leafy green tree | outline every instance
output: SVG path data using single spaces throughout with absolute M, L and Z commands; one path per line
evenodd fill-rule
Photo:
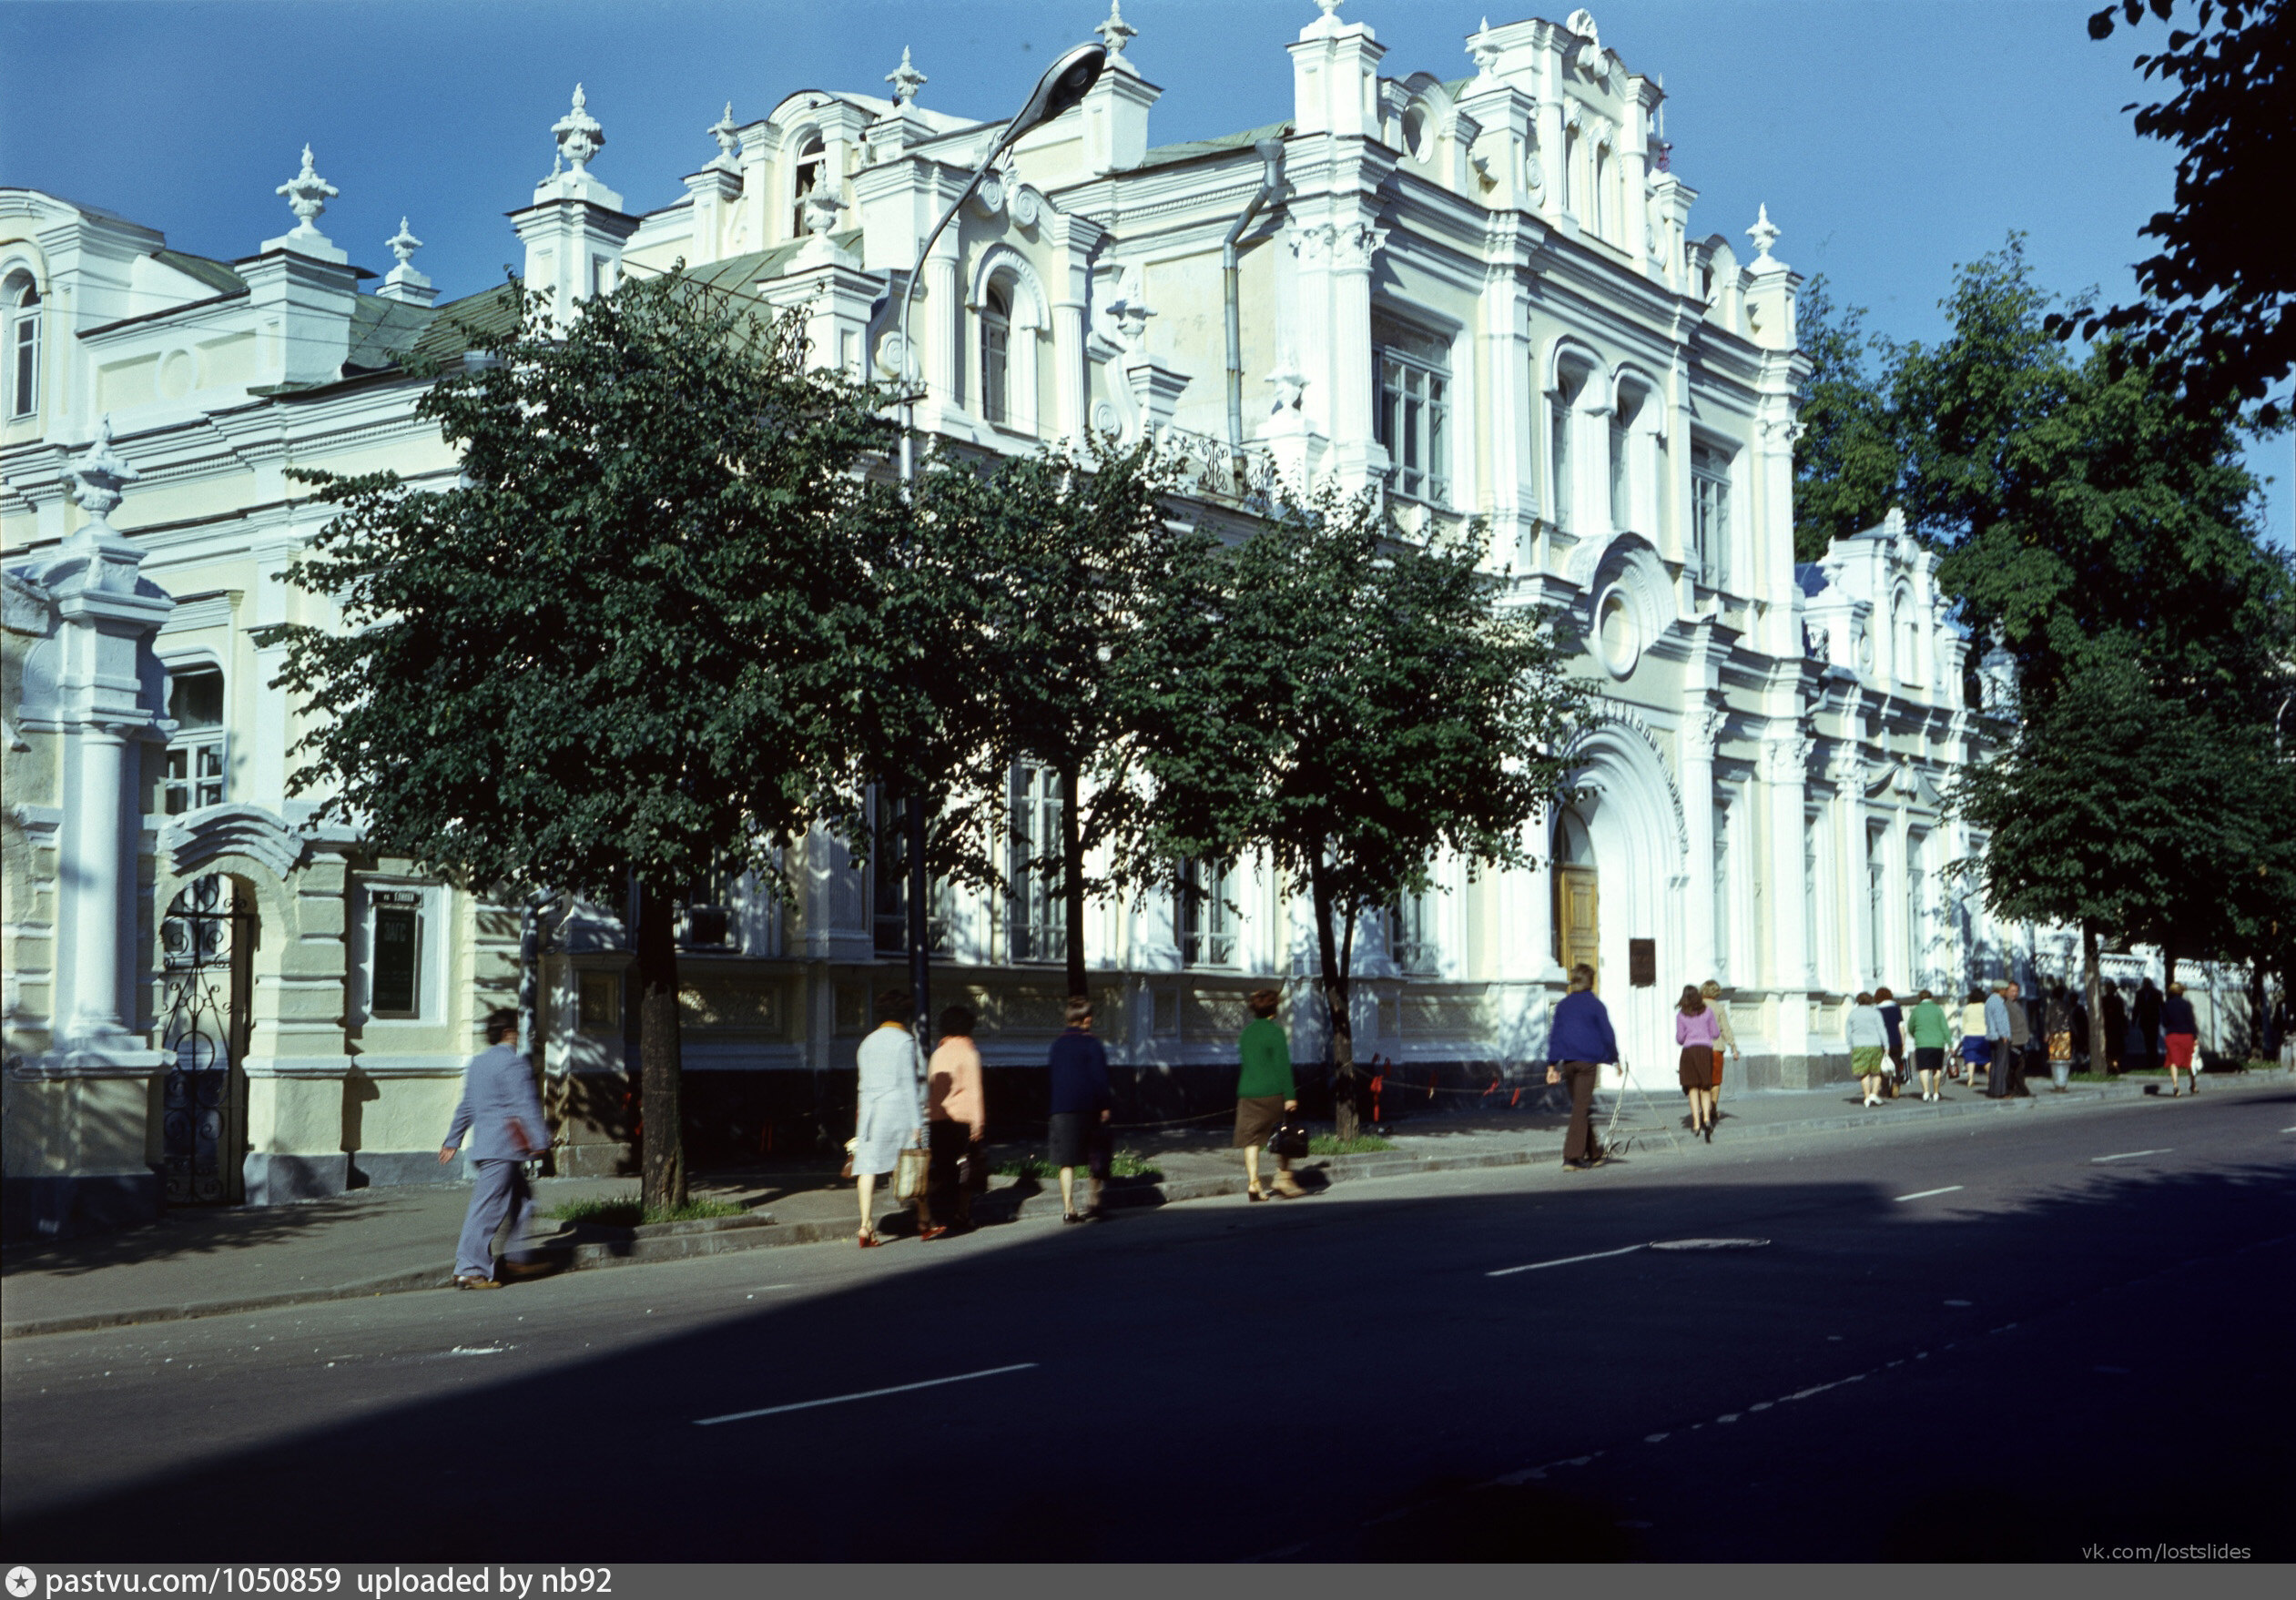
M 1015 871 L 1056 882 L 1064 907 L 1064 960 L 1070 994 L 1085 995 L 1084 906 L 1088 896 L 1117 888 L 1126 878 L 1121 865 L 1139 859 L 1124 840 L 1140 820 L 1132 778 L 1143 714 L 1154 714 L 1130 684 L 1143 620 L 1201 590 L 1187 575 L 1200 570 L 1209 538 L 1171 516 L 1166 504 L 1178 481 L 1178 463 L 1149 440 L 1126 448 L 1104 440 L 1002 461 L 985 471 L 946 459 L 929 473 L 919 492 L 919 513 L 975 573 L 981 679 L 994 699 L 991 759 L 979 769 L 995 785 L 972 803 L 1001 804 L 1003 775 L 1014 759 L 1043 764 L 1059 776 L 1061 838 L 1030 840 L 1013 825 L 1027 853 Z M 1096 880 L 1087 862 L 1105 847 L 1120 867 Z
M 2196 417 L 2172 386 L 2175 374 L 2100 348 L 2066 379 L 2058 403 L 2021 428 L 2002 452 L 2014 462 L 2011 485 L 1990 521 L 1959 539 L 1941 562 L 1942 581 L 1961 600 L 1965 623 L 1986 635 L 1996 630 L 2018 662 L 2026 699 L 2045 698 L 2087 663 L 2136 651 L 2160 689 L 2221 716 L 2253 702 L 2274 661 L 2287 650 L 2288 562 L 2258 538 L 2254 481 L 2240 462 L 2240 438 L 2228 411 Z
M 676 274 L 630 280 L 561 324 L 543 299 L 520 292 L 516 325 L 481 346 L 493 359 L 437 380 L 417 403 L 462 458 L 462 481 L 443 492 L 413 492 L 393 474 L 301 474 L 338 512 L 289 576 L 318 603 L 340 607 L 343 625 L 290 624 L 269 635 L 288 646 L 280 682 L 304 698 L 312 717 L 291 789 L 324 794 L 323 812 L 355 825 L 372 844 L 477 888 L 541 885 L 614 900 L 637 886 L 644 1194 L 649 1206 L 684 1200 L 674 906 L 693 884 L 746 867 L 777 882 L 777 852 L 835 808 L 834 780 L 853 760 L 842 746 L 847 637 L 869 588 L 845 522 L 858 492 L 856 465 L 889 441 L 870 390 L 806 363 L 799 329 Z
M 1887 364 L 1896 353 L 1887 339 L 1865 331 L 1864 308 L 1837 306 L 1826 277 L 1811 278 L 1796 301 L 1796 329 L 1810 370 L 1799 395 L 1797 414 L 1803 429 L 1795 442 L 1795 555 L 1803 562 L 1820 560 L 1831 541 L 1862 532 L 1880 522 L 1896 501 L 1904 468 L 1896 425 L 1875 360 Z
M 2149 0 L 2153 15 L 2172 26 L 2164 49 L 2136 57 L 2144 77 L 2177 86 L 2171 97 L 2135 109 L 2137 132 L 2179 147 L 2173 209 L 2155 214 L 2139 232 L 2160 247 L 2135 268 L 2144 300 L 2098 313 L 2082 310 L 2051 319 L 2055 332 L 2093 340 L 2102 329 L 2124 332 L 2130 356 L 2179 370 L 2178 390 L 2194 415 L 2205 417 L 2244 402 L 2258 402 L 2257 421 L 2269 429 L 2288 418 L 2287 399 L 2271 393 L 2296 367 L 2296 261 L 2271 219 L 2285 212 L 2291 130 L 2296 128 L 2296 8 L 2282 0 L 2200 0 L 2179 26 L 2175 0 Z M 2142 22 L 2146 0 L 2120 0 L 2088 19 L 2090 35 L 2102 41 L 2114 32 L 2116 9 L 2131 28 Z
M 1500 603 L 1494 579 L 1478 569 L 1479 527 L 1419 547 L 1391 538 L 1369 501 L 1342 501 L 1327 493 L 1306 504 L 1281 503 L 1265 527 L 1223 555 L 1217 609 L 1148 631 L 1142 676 L 1157 684 L 1164 710 L 1143 744 L 1141 773 L 1153 797 L 1140 848 L 1151 858 L 1230 861 L 1264 850 L 1280 876 L 1309 892 L 1340 1091 L 1336 1106 L 1341 1136 L 1356 1132 L 1358 1089 L 1350 1008 L 1354 928 L 1362 918 L 1427 889 L 1436 853 L 1448 852 L 1479 868 L 1528 864 L 1525 831 L 1560 787 L 1587 714 L 1587 685 L 1566 674 L 1567 647 L 1535 612 Z
M 1985 855 L 1960 868 L 1979 873 L 1987 907 L 2009 920 L 2066 923 L 2081 928 L 2086 996 L 2093 1040 L 2106 1038 L 2097 961 L 2101 939 L 2117 937 L 2153 944 L 2167 951 L 2252 958 L 2268 949 L 2296 903 L 2296 849 L 2286 819 L 2296 813 L 2296 782 L 2266 728 L 2249 717 L 2222 718 L 2156 687 L 2139 653 L 2133 648 L 2087 656 L 2048 700 L 2027 711 L 2001 757 L 1966 768 L 1952 785 L 1947 799 L 1985 838 Z

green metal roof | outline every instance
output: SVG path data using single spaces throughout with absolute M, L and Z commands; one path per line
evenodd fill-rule
M 175 270 L 193 278 L 218 293 L 229 293 L 243 290 L 248 287 L 244 278 L 229 266 L 219 261 L 168 248 L 161 248 L 152 252 L 153 258 Z
M 1160 147 L 1147 150 L 1135 171 L 1252 148 L 1260 139 L 1287 136 L 1294 127 L 1290 122 L 1282 122 L 1245 131 L 1207 139 Z

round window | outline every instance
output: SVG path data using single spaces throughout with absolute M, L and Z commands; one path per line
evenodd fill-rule
M 1596 612 L 1595 650 L 1605 669 L 1618 678 L 1630 676 L 1636 664 L 1640 648 L 1639 628 L 1628 596 L 1616 587 L 1607 590 L 1598 602 Z

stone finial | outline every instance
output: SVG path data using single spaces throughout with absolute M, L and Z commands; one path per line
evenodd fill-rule
M 398 233 L 384 242 L 397 258 L 397 263 L 376 291 L 381 297 L 427 307 L 435 301 L 436 290 L 430 279 L 411 266 L 411 256 L 423 243 L 412 235 L 406 218 L 402 217 Z
M 559 154 L 577 174 L 584 173 L 587 164 L 606 142 L 603 127 L 586 112 L 586 98 L 583 86 L 578 82 L 573 93 L 570 111 L 552 126 L 552 131 L 556 140 Z
M 1468 37 L 1466 51 L 1478 68 L 1474 84 L 1478 86 L 1489 84 L 1495 79 L 1494 67 L 1501 54 L 1498 46 L 1489 38 L 1490 25 L 1487 15 L 1482 18 L 1478 31 Z
M 1121 0 L 1112 0 L 1110 15 L 1092 30 L 1100 36 L 1108 54 L 1110 66 L 1115 65 L 1122 57 L 1126 45 L 1138 35 L 1138 30 L 1127 23 L 1121 15 Z
M 731 167 L 736 165 L 739 144 L 738 131 L 732 116 L 730 100 L 726 106 L 720 120 L 706 130 L 716 141 L 720 151 L 716 165 Z
M 112 428 L 107 412 L 100 420 L 94 440 L 86 454 L 61 474 L 73 484 L 72 498 L 88 514 L 92 523 L 107 525 L 107 514 L 120 503 L 124 486 L 139 481 L 142 476 L 112 449 Z
M 340 190 L 315 172 L 311 147 L 307 143 L 302 151 L 300 170 L 296 176 L 276 188 L 275 193 L 286 198 L 298 219 L 298 228 L 292 232 L 297 236 L 318 235 L 314 220 L 324 212 L 326 200 L 338 197 Z
M 811 191 L 804 197 L 805 214 L 804 221 L 807 231 L 816 238 L 825 238 L 836 228 L 839 217 L 840 208 L 833 189 L 826 185 Z
M 929 81 L 928 76 L 914 67 L 909 46 L 904 46 L 902 57 L 899 67 L 886 76 L 885 81 L 893 86 L 894 99 L 899 106 L 906 107 L 914 102 L 919 89 Z
M 1780 265 L 1772 254 L 1772 248 L 1781 236 L 1781 230 L 1768 218 L 1766 202 L 1760 204 L 1757 221 L 1744 231 L 1758 250 L 1757 258 L 1751 264 L 1753 270 L 1765 270 Z
M 399 231 L 384 242 L 391 251 L 400 266 L 406 266 L 410 263 L 414 251 L 422 247 L 423 242 L 411 234 L 407 217 L 402 215 Z

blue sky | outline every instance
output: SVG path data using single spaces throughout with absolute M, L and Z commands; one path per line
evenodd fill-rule
M 305 140 L 340 194 L 320 225 L 359 263 L 380 270 L 401 213 L 426 244 L 417 261 L 450 297 L 485 288 L 517 254 L 503 213 L 525 203 L 552 160 L 550 128 L 579 78 L 609 141 L 594 168 L 638 210 L 667 203 L 716 148 L 703 132 L 729 97 L 745 121 L 801 87 L 882 90 L 905 43 L 929 78 L 924 105 L 986 118 L 1010 114 L 1048 59 L 1105 15 L 1097 0 L 247 0 L 232 4 L 16 0 L 0 5 L 0 183 L 34 186 L 161 228 L 175 247 L 227 258 L 250 254 L 293 220 L 273 189 L 293 173 Z M 1634 70 L 1664 78 L 1675 171 L 1701 192 L 1692 228 L 1740 239 L 1762 201 L 1784 233 L 1775 253 L 1803 273 L 1821 272 L 1893 337 L 1935 339 L 1951 268 L 2023 228 L 2040 280 L 2058 291 L 2127 295 L 2142 222 L 2169 201 L 2174 160 L 2167 147 L 2136 138 L 2121 106 L 2148 94 L 2130 61 L 2164 29 L 2089 42 L 2084 19 L 2102 0 L 1610 0 L 1591 6 L 1604 39 Z M 1288 42 L 1317 13 L 1312 0 L 1126 0 L 1133 58 L 1164 93 L 1152 117 L 1152 143 L 1177 142 L 1279 120 L 1290 110 Z M 1342 16 L 1371 25 L 1388 49 L 1384 72 L 1467 76 L 1464 37 L 1479 21 L 1568 14 L 1564 0 L 1346 0 Z M 2251 452 L 2251 467 L 2271 479 L 2268 527 L 2287 545 L 2296 461 L 2286 434 Z

